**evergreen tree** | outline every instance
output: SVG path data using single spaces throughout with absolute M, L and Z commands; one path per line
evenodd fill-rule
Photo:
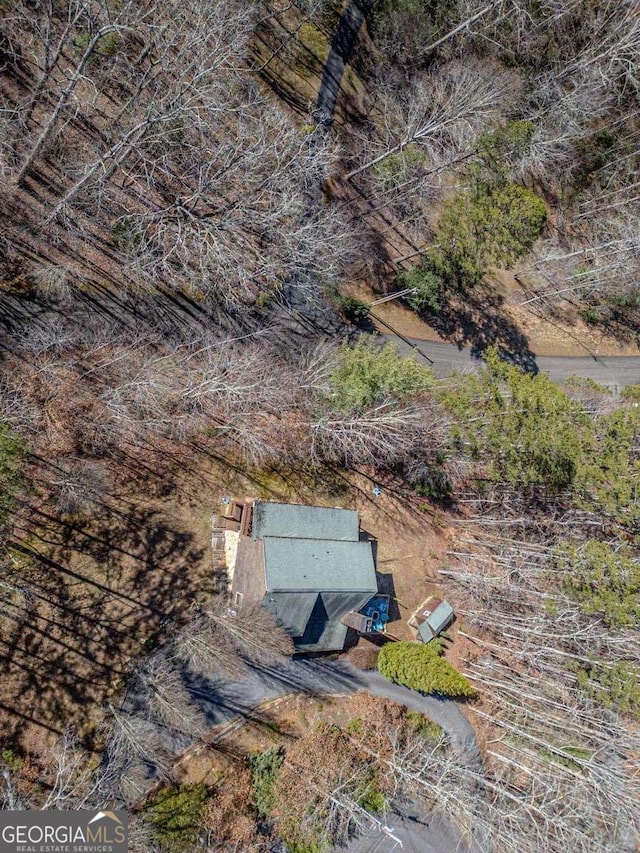
M 460 698 L 469 698 L 475 695 L 474 689 L 468 680 L 441 656 L 442 650 L 440 641 L 434 640 L 427 644 L 412 642 L 397 642 L 389 643 L 382 648 L 378 658 L 378 669 L 383 676 L 393 682 L 423 693 L 433 693 L 445 696 Z
M 338 354 L 339 365 L 332 375 L 333 400 L 337 408 L 343 411 L 358 411 L 379 402 L 402 402 L 419 393 L 430 389 L 434 383 L 433 375 L 430 369 L 421 365 L 413 358 L 401 358 L 392 344 L 388 344 L 381 348 L 370 338 L 361 337 L 355 345 L 343 347 Z
M 466 376 L 459 385 L 443 394 L 443 400 L 454 416 L 456 423 L 453 434 L 455 444 L 483 464 L 482 474 L 497 482 L 505 482 L 522 487 L 542 486 L 560 490 L 572 485 L 588 453 L 596 451 L 593 423 L 587 414 L 545 375 L 532 375 L 502 361 L 494 347 L 485 353 L 487 368 L 476 376 Z
M 22 479 L 20 473 L 20 466 L 24 457 L 24 448 L 22 443 L 6 423 L 0 420 L 0 530 L 6 522 L 8 514 L 14 504 L 16 495 L 21 485 Z
M 434 272 L 446 281 L 451 281 L 459 286 L 472 286 L 479 283 L 486 274 L 490 266 L 511 267 L 520 256 L 528 251 L 539 236 L 546 221 L 546 208 L 543 200 L 526 188 L 514 183 L 492 186 L 483 182 L 478 187 L 476 192 L 455 196 L 445 204 L 439 223 L 439 231 L 435 248 L 429 255 L 429 262 Z

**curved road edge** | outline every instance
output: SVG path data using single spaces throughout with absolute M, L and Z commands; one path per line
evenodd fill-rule
M 190 692 L 206 714 L 212 726 L 224 725 L 239 717 L 251 720 L 259 706 L 268 701 L 290 694 L 302 693 L 311 696 L 317 696 L 355 693 L 362 690 L 398 703 L 413 710 L 420 711 L 439 724 L 448 736 L 455 752 L 464 757 L 465 764 L 474 769 L 481 769 L 482 764 L 473 728 L 454 700 L 425 695 L 390 682 L 377 672 L 360 670 L 346 660 L 296 659 L 279 665 L 269 666 L 254 663 L 250 665 L 246 676 L 241 680 L 231 680 L 221 677 L 204 685 L 200 683 L 189 686 Z
M 448 737 L 452 748 L 462 764 L 474 774 L 482 774 L 483 765 L 474 730 L 454 700 L 421 694 L 390 682 L 377 672 L 359 670 L 347 660 L 297 659 L 277 665 L 251 664 L 244 679 L 232 681 L 221 677 L 209 682 L 199 681 L 191 686 L 192 695 L 213 726 L 221 727 L 217 737 L 212 740 L 214 746 L 246 722 L 261 723 L 260 711 L 280 698 L 300 694 L 316 698 L 324 696 L 344 696 L 363 691 L 423 713 L 430 719 L 439 724 Z M 392 850 L 417 851 L 421 853 L 442 853 L 454 849 L 488 853 L 490 845 L 473 838 L 470 846 L 464 847 L 454 827 L 448 823 L 444 815 L 407 814 L 401 809 L 385 815 L 386 827 L 354 838 L 344 853 L 388 853 Z

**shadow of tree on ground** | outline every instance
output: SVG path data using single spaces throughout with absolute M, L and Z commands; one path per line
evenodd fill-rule
M 461 348 L 470 347 L 472 355 L 479 356 L 489 347 L 496 345 L 504 358 L 529 373 L 538 373 L 535 355 L 529 346 L 528 339 L 506 314 L 503 309 L 504 297 L 491 291 L 488 285 L 478 287 L 474 290 L 452 296 L 443 306 L 439 312 L 424 313 L 423 317 L 443 338 Z
M 210 552 L 180 520 L 171 517 L 170 507 L 142 506 L 112 497 L 96 507 L 90 519 L 63 519 L 33 497 L 21 515 L 29 520 L 16 528 L 11 549 L 20 561 L 19 592 L 12 597 L 3 594 L 0 660 L 6 679 L 3 691 L 2 730 L 7 742 L 20 740 L 31 720 L 51 730 L 61 730 L 72 723 L 83 729 L 97 723 L 104 700 L 120 691 L 140 655 L 161 641 L 170 621 L 183 619 L 194 602 L 214 594 Z

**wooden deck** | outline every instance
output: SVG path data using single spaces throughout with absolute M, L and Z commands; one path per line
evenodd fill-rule
M 242 604 L 255 603 L 262 601 L 266 591 L 265 581 L 264 558 L 263 544 L 261 540 L 254 540 L 245 536 L 240 536 L 237 553 L 232 589 L 232 603 L 235 602 L 236 593 L 242 593 Z
M 225 519 L 215 513 L 211 518 L 211 523 L 212 537 L 211 542 L 212 546 L 213 584 L 214 588 L 217 593 L 223 593 L 228 591 L 228 576 L 225 555 L 225 543 L 224 539 L 225 523 Z

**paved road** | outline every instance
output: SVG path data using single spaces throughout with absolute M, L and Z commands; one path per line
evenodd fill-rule
M 373 7 L 375 0 L 353 0 L 341 16 L 333 36 L 318 94 L 316 105 L 316 114 L 323 132 L 327 132 L 332 124 L 337 98 L 346 63 L 350 60 L 361 25 Z M 548 373 L 553 381 L 561 382 L 574 375 L 589 378 L 612 389 L 617 393 L 625 385 L 640 384 L 640 357 L 559 357 L 535 356 L 528 353 L 523 358 L 523 366 L 530 370 Z M 408 339 L 432 360 L 434 370 L 438 376 L 445 377 L 453 370 L 476 370 L 482 361 L 469 348 L 459 349 L 453 344 Z M 400 352 L 407 353 L 411 351 L 411 346 L 394 335 L 387 335 L 385 337 L 397 343 Z
M 387 816 L 386 831 L 373 830 L 360 836 L 349 843 L 348 848 L 334 851 L 337 853 L 488 853 L 477 845 L 471 848 L 461 842 L 460 837 L 446 820 L 438 815 L 432 814 L 424 821 L 398 814 Z
M 536 356 L 535 361 L 539 372 L 547 373 L 554 382 L 561 382 L 572 376 L 579 376 L 592 379 L 618 392 L 625 385 L 640 384 L 640 357 L 633 356 L 573 357 L 547 356 Z M 450 344 L 409 338 L 410 342 L 432 360 L 435 373 L 440 377 L 446 377 L 452 370 L 467 371 L 478 369 L 482 362 L 469 348 L 460 349 Z M 391 334 L 384 334 L 384 338 L 395 343 L 400 353 L 406 354 L 412 351 L 410 345 Z
M 296 659 L 278 666 L 251 665 L 246 676 L 234 681 L 220 677 L 214 680 L 195 679 L 188 685 L 193 697 L 212 725 L 220 726 L 238 719 L 260 721 L 255 709 L 264 702 L 290 693 L 304 693 L 311 696 L 342 695 L 362 690 L 422 712 L 439 724 L 449 737 L 452 748 L 470 769 L 481 772 L 482 764 L 474 730 L 454 701 L 424 695 L 391 683 L 375 671 L 361 671 L 345 660 Z M 427 816 L 404 812 L 389 814 L 384 819 L 387 832 L 374 830 L 353 840 L 341 853 L 391 853 L 395 851 L 427 853 L 447 853 L 454 850 L 464 853 L 487 853 L 487 846 L 470 848 L 463 844 L 452 826 L 444 818 L 434 814 Z
M 265 701 L 291 693 L 304 693 L 309 695 L 348 694 L 363 690 L 399 703 L 411 709 L 420 711 L 439 724 L 448 735 L 453 749 L 464 758 L 465 763 L 478 770 L 481 766 L 474 730 L 454 701 L 424 695 L 389 682 L 377 672 L 359 670 L 346 660 L 296 659 L 278 666 L 251 665 L 246 676 L 237 681 L 220 677 L 214 680 L 192 680 L 188 687 L 211 725 L 220 725 L 238 717 L 251 718 L 255 708 Z

